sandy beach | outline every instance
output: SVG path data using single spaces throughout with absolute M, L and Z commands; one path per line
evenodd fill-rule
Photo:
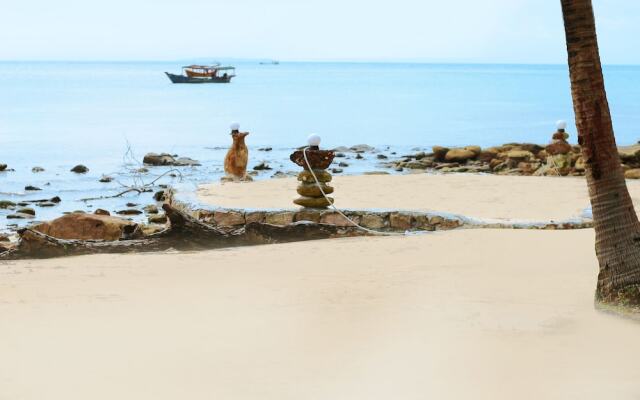
M 585 178 L 529 177 L 464 174 L 439 175 L 420 173 L 404 175 L 335 176 L 331 184 L 335 189 L 334 198 L 338 207 L 348 209 L 395 209 L 446 212 L 473 218 L 526 221 L 543 221 L 567 219 L 581 216 L 590 205 Z M 294 178 L 283 178 L 247 183 L 217 183 L 201 186 L 198 192 L 198 201 L 211 206 L 245 208 L 295 208 L 291 201 L 296 197 L 296 188 L 298 181 Z M 637 209 L 640 204 L 640 182 L 627 180 L 627 184 Z
M 594 310 L 593 295 L 597 270 L 591 230 L 565 231 L 459 230 L 411 237 L 341 239 L 179 254 L 103 255 L 1 264 L 0 297 L 0 398 L 7 399 L 165 399 L 190 398 L 277 399 L 465 399 L 632 399 L 640 396 L 640 374 L 635 361 L 640 352 L 639 324 Z

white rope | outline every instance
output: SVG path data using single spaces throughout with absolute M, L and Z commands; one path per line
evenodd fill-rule
M 386 232 L 376 231 L 362 226 L 358 224 L 351 219 L 347 216 L 335 206 L 324 191 L 321 184 L 313 170 L 308 160 L 307 155 L 307 150 L 310 148 L 306 146 L 303 150 L 304 159 L 309 171 L 314 179 L 317 186 L 324 197 L 329 204 L 331 208 L 347 220 L 351 224 L 357 228 L 370 233 L 378 235 L 389 236 L 404 236 L 414 234 L 418 233 L 416 232 L 405 231 L 404 233 L 394 232 Z

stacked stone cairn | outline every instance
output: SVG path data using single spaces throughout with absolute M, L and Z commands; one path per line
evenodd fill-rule
M 306 150 L 306 161 L 305 158 L 304 149 L 298 150 L 291 154 L 290 159 L 296 164 L 302 167 L 303 171 L 298 174 L 298 181 L 300 182 L 297 188 L 297 192 L 300 196 L 292 202 L 297 205 L 307 208 L 326 208 L 335 202 L 332 197 L 325 197 L 322 192 L 327 195 L 333 193 L 334 188 L 327 184 L 332 181 L 332 175 L 326 170 L 331 164 L 335 156 L 335 152 L 328 150 L 320 150 L 318 146 L 320 139 L 315 134 L 309 137 L 309 146 Z M 319 185 L 317 183 L 315 178 L 317 178 Z
M 568 175 L 572 168 L 572 162 L 574 162 L 571 152 L 572 152 L 572 147 L 567 140 L 569 136 L 565 129 L 566 123 L 563 121 L 558 121 L 558 130 L 553 134 L 551 144 L 547 145 L 545 148 L 547 155 L 545 175 Z

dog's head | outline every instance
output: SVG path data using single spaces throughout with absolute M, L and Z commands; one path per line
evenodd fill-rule
M 249 132 L 241 132 L 236 130 L 231 132 L 231 135 L 234 140 L 237 139 L 242 139 L 248 135 L 249 135 Z

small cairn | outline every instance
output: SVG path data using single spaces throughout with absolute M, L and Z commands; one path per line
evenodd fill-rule
M 320 150 L 319 145 L 321 140 L 318 135 L 313 134 L 308 137 L 308 146 L 306 149 L 306 156 L 308 163 L 305 159 L 305 149 L 298 150 L 290 155 L 291 161 L 305 169 L 297 175 L 300 182 L 297 188 L 297 192 L 300 196 L 292 202 L 297 205 L 308 208 L 326 208 L 335 202 L 332 197 L 325 198 L 322 191 L 326 194 L 333 193 L 334 188 L 327 184 L 332 180 L 332 175 L 326 170 L 331 164 L 335 156 L 335 152 L 328 150 Z M 321 191 L 316 182 L 314 175 L 320 183 Z
M 545 150 L 548 156 L 547 161 L 548 173 L 549 175 L 552 171 L 560 175 L 567 175 L 571 169 L 572 163 L 572 159 L 571 155 L 572 147 L 566 140 L 570 137 L 566 131 L 566 122 L 561 120 L 557 122 L 557 130 L 552 137 L 552 143 L 546 146 Z

